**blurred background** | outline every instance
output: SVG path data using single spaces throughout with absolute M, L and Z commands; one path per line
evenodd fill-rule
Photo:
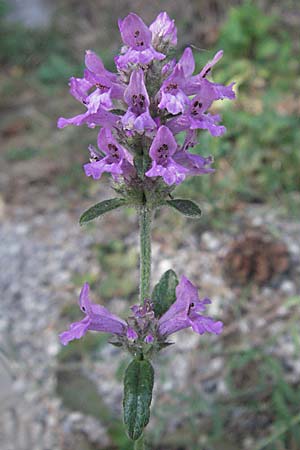
M 214 70 L 214 80 L 223 83 L 236 81 L 237 101 L 217 104 L 214 109 L 222 114 L 227 133 L 222 138 L 213 138 L 206 132 L 202 132 L 198 153 L 215 156 L 216 174 L 190 179 L 177 189 L 177 196 L 195 199 L 203 209 L 202 221 L 187 221 L 170 211 L 158 211 L 153 231 L 153 282 L 169 267 L 189 277 L 213 303 L 209 312 L 225 322 L 222 337 L 198 336 L 186 330 L 174 339 L 177 345 L 162 352 L 155 362 L 157 380 L 154 394 L 152 418 L 147 433 L 149 448 L 159 450 L 300 450 L 300 328 L 300 6 L 297 0 L 226 1 L 172 0 L 144 2 L 136 0 L 119 1 L 97 0 L 0 0 L 0 162 L 0 284 L 2 293 L 0 323 L 0 450 L 68 450 L 133 449 L 124 434 L 121 419 L 122 375 L 129 358 L 107 343 L 107 335 L 89 333 L 85 338 L 62 349 L 56 335 L 81 317 L 76 298 L 84 281 L 90 281 L 94 301 L 107 305 L 116 313 L 126 315 L 129 305 L 137 301 L 138 259 L 137 221 L 134 211 L 129 210 L 113 213 L 89 226 L 79 228 L 78 219 L 83 211 L 96 202 L 112 195 L 108 177 L 98 183 L 84 176 L 81 165 L 88 160 L 87 146 L 96 140 L 96 131 L 81 127 L 56 128 L 57 117 L 79 114 L 82 108 L 68 93 L 68 77 L 82 75 L 84 52 L 89 48 L 99 53 L 109 69 L 114 70 L 113 57 L 121 44 L 116 20 L 134 10 L 149 24 L 162 9 L 177 21 L 180 50 L 191 44 L 199 68 L 220 48 L 224 49 L 224 57 Z

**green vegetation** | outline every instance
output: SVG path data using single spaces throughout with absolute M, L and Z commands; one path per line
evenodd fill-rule
M 11 162 L 20 161 L 26 161 L 38 156 L 39 152 L 39 150 L 35 148 L 30 147 L 27 147 L 23 148 L 12 148 L 5 156 L 6 160 Z
M 23 70 L 36 71 L 37 79 L 43 83 L 57 83 L 65 80 L 78 71 L 78 64 L 70 51 L 68 37 L 54 27 L 46 30 L 35 30 L 28 29 L 20 24 L 11 24 L 4 20 L 9 10 L 8 4 L 4 1 L 0 1 L 0 61 L 1 65 L 17 66 Z
M 107 406 L 105 402 L 100 395 L 94 382 L 78 369 L 61 369 L 57 371 L 57 393 L 62 400 L 65 407 L 74 411 L 79 411 L 84 414 L 92 416 L 101 421 L 106 428 L 114 449 L 131 450 L 132 444 L 124 432 L 124 426 L 122 422 Z M 80 442 L 80 448 L 86 448 L 89 450 L 97 450 L 93 443 L 88 441 L 86 436 L 84 444 Z
M 285 204 L 290 207 L 290 213 L 295 213 L 300 203 L 299 193 L 300 179 L 300 154 L 299 150 L 300 136 L 300 88 L 299 65 L 300 57 L 299 50 L 293 50 L 290 37 L 283 29 L 278 18 L 266 16 L 251 2 L 246 2 L 244 5 L 231 10 L 228 20 L 222 28 L 215 49 L 224 49 L 224 57 L 214 70 L 214 80 L 218 82 L 227 82 L 236 81 L 237 101 L 220 103 L 219 111 L 223 117 L 223 122 L 228 130 L 224 136 L 218 139 L 211 137 L 208 132 L 202 132 L 200 142 L 195 151 L 206 155 L 211 154 L 216 158 L 216 173 L 212 176 L 204 176 L 191 179 L 179 188 L 182 193 L 194 194 L 195 199 L 201 196 L 203 201 L 215 206 L 216 211 L 230 211 L 239 202 L 272 202 L 276 205 Z M 207 52 L 196 55 L 199 67 L 208 59 Z
M 96 247 L 98 254 L 98 259 L 103 275 L 101 281 L 101 297 L 105 299 L 110 299 L 116 297 L 125 298 L 130 300 L 130 298 L 137 295 L 137 280 L 134 276 L 134 273 L 138 265 L 138 255 L 135 247 L 127 246 L 122 240 L 114 240 Z

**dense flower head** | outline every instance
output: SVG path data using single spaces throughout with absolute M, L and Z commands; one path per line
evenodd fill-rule
M 63 345 L 67 345 L 71 341 L 82 337 L 90 330 L 114 334 L 116 339 L 112 343 L 124 347 L 132 353 L 142 352 L 146 353 L 158 351 L 166 346 L 168 337 L 176 332 L 190 327 L 197 333 L 201 335 L 205 333 L 221 334 L 223 323 L 202 314 L 211 302 L 208 298 L 199 299 L 198 289 L 183 275 L 176 289 L 176 299 L 167 311 L 160 317 L 156 317 L 154 311 L 154 305 L 151 299 L 145 299 L 142 305 L 132 305 L 131 310 L 132 314 L 125 320 L 113 314 L 103 306 L 91 302 L 89 294 L 89 285 L 85 282 L 79 297 L 79 306 L 85 317 L 80 321 L 71 324 L 68 330 L 60 334 L 60 340 Z
M 99 180 L 103 172 L 109 172 L 117 182 L 130 186 L 133 184 L 143 191 L 150 185 L 165 186 L 167 193 L 189 176 L 211 173 L 212 157 L 204 157 L 193 153 L 189 150 L 197 144 L 200 131 L 207 130 L 213 136 L 220 136 L 227 130 L 220 124 L 221 116 L 210 112 L 213 102 L 224 99 L 234 99 L 233 83 L 226 86 L 213 82 L 210 77 L 212 70 L 224 54 L 220 50 L 199 72 L 195 73 L 196 66 L 192 49 L 187 47 L 177 62 L 169 52 L 177 45 L 177 30 L 174 22 L 166 12 L 161 12 L 149 27 L 135 12 L 118 21 L 119 28 L 123 45 L 119 55 L 115 57 L 116 73 L 111 72 L 106 69 L 100 57 L 90 50 L 86 52 L 83 78 L 72 77 L 69 82 L 71 95 L 83 105 L 84 111 L 75 117 L 58 119 L 59 129 L 69 125 L 80 126 L 86 124 L 89 128 L 100 127 L 98 146 L 101 152 L 90 146 L 91 161 L 84 166 L 85 174 Z M 134 170 L 142 154 L 143 160 L 143 172 Z M 182 145 L 182 133 L 186 136 Z

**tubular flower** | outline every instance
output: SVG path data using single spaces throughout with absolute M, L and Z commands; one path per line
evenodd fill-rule
M 175 25 L 175 21 L 170 19 L 170 18 L 166 12 L 161 12 L 150 26 L 149 28 L 152 33 L 152 43 L 155 48 L 159 48 L 163 47 L 163 48 L 167 45 L 174 47 L 177 45 L 177 30 Z
M 205 311 L 207 305 L 212 302 L 207 298 L 200 300 L 198 294 L 197 288 L 183 275 L 176 289 L 176 300 L 164 315 L 159 319 L 159 333 L 166 337 L 180 330 L 191 327 L 195 332 L 201 335 L 207 332 L 215 334 L 220 334 L 222 330 L 223 324 L 219 321 L 215 322 L 212 318 L 199 314 Z
M 81 291 L 79 299 L 79 304 L 81 311 L 85 314 L 85 318 L 80 321 L 71 324 L 69 330 L 60 334 L 60 340 L 63 345 L 67 345 L 71 341 L 75 339 L 80 339 L 89 330 L 99 331 L 119 335 L 126 335 L 127 325 L 125 321 L 113 314 L 104 307 L 100 305 L 91 303 L 89 296 L 89 287 L 88 283 L 85 283 Z
M 169 128 L 163 125 L 159 129 L 151 145 L 149 153 L 152 160 L 152 167 L 144 174 L 148 177 L 155 177 L 162 176 L 166 184 L 171 185 L 181 183 L 189 170 L 174 161 L 173 157 L 177 149 L 177 144 L 175 139 Z
M 129 84 L 124 94 L 124 99 L 128 106 L 128 110 L 122 118 L 122 123 L 125 129 L 134 130 L 141 132 L 145 130 L 153 130 L 157 127 L 149 112 L 150 103 L 148 94 L 145 86 L 143 70 L 139 69 L 133 71 L 131 75 Z
M 104 172 L 110 172 L 114 178 L 117 178 L 121 175 L 125 177 L 133 176 L 135 174 L 135 170 L 132 164 L 133 160 L 129 152 L 119 144 L 113 136 L 110 129 L 102 128 L 99 133 L 98 138 L 98 146 L 106 156 L 102 157 L 101 152 L 98 152 L 94 147 L 90 146 L 89 150 L 91 155 L 90 163 L 84 164 L 84 169 L 87 176 L 91 176 L 95 179 L 99 179 Z
M 165 59 L 165 55 L 155 50 L 151 43 L 152 37 L 152 33 L 139 16 L 131 12 L 125 19 L 118 21 L 120 31 L 125 47 L 123 50 L 122 54 L 115 58 L 115 61 L 118 69 L 122 69 L 127 68 L 128 65 L 137 64 L 141 64 L 145 65 L 151 63 L 154 59 L 159 60 Z

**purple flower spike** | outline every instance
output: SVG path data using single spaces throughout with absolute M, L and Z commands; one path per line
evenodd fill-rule
M 194 74 L 195 68 L 195 61 L 191 47 L 185 48 L 179 60 L 173 58 L 170 49 L 177 44 L 177 30 L 174 22 L 166 12 L 160 12 L 149 27 L 144 22 L 136 13 L 130 13 L 123 19 L 119 19 L 118 23 L 123 43 L 120 54 L 115 58 L 117 69 L 115 74 L 106 69 L 100 57 L 91 50 L 86 50 L 84 74 L 82 78 L 71 77 L 69 85 L 72 96 L 85 106 L 85 112 L 70 118 L 59 117 L 58 127 L 63 128 L 69 125 L 80 126 L 84 124 L 91 128 L 99 126 L 105 129 L 99 133 L 98 145 L 101 151 L 89 146 L 91 160 L 84 166 L 85 174 L 99 180 L 103 172 L 109 172 L 122 190 L 122 193 L 135 198 L 137 191 L 148 190 L 149 177 L 153 178 L 149 186 L 157 183 L 158 191 L 154 185 L 153 193 L 165 194 L 160 176 L 168 186 L 180 184 L 187 176 L 205 174 L 214 171 L 211 167 L 212 159 L 189 153 L 188 149 L 197 143 L 199 134 L 198 130 L 208 130 L 212 136 L 220 136 L 227 130 L 220 123 L 220 116 L 209 112 L 214 102 L 223 99 L 234 99 L 233 82 L 227 86 L 210 81 L 210 74 L 214 66 L 222 58 L 223 50 L 218 51 L 199 73 Z M 182 148 L 176 144 L 177 134 L 185 131 L 186 137 Z M 141 153 L 145 156 L 141 165 Z M 145 167 L 151 157 L 151 165 Z
M 89 330 L 99 331 L 121 335 L 125 335 L 126 333 L 127 325 L 125 321 L 113 314 L 104 307 L 100 305 L 91 303 L 89 297 L 89 287 L 88 283 L 85 283 L 81 291 L 79 299 L 79 304 L 82 311 L 85 314 L 85 318 L 80 321 L 71 324 L 69 330 L 64 332 L 59 335 L 60 340 L 63 345 L 67 345 L 71 341 L 75 339 L 79 339 Z
M 152 43 L 155 48 L 159 47 L 161 45 L 168 44 L 174 48 L 177 44 L 177 30 L 175 25 L 175 21 L 170 19 L 170 18 L 166 12 L 160 12 L 156 18 L 149 28 L 152 33 Z
M 144 81 L 144 74 L 142 69 L 137 69 L 132 72 L 129 84 L 124 94 L 124 98 L 128 106 L 128 110 L 122 118 L 121 120 L 125 129 L 130 130 L 134 130 L 138 132 L 144 132 L 144 130 L 153 131 L 156 127 L 156 123 L 151 117 L 149 111 L 150 102 Z
M 121 175 L 125 177 L 132 176 L 135 174 L 135 170 L 132 164 L 133 160 L 129 152 L 119 144 L 113 136 L 110 129 L 102 128 L 99 133 L 98 138 L 98 147 L 103 151 L 106 156 L 101 158 L 101 153 L 97 151 L 92 147 L 90 147 L 91 158 L 91 162 L 84 165 L 84 169 L 87 176 L 91 176 L 95 179 L 99 179 L 104 172 L 108 172 L 117 177 Z
M 185 277 L 183 275 L 176 289 L 176 300 L 165 314 L 159 319 L 159 331 L 161 335 L 166 336 L 173 334 L 173 333 L 189 327 L 199 334 L 202 334 L 206 332 L 217 334 L 221 333 L 223 325 L 220 321 L 215 322 L 212 318 L 204 316 L 198 313 L 205 311 L 207 305 L 211 303 L 210 299 L 205 298 L 200 301 L 197 288 Z
M 184 180 L 189 170 L 177 163 L 176 163 L 173 157 L 177 149 L 177 144 L 175 139 L 169 128 L 163 125 L 159 129 L 151 145 L 149 153 L 152 159 L 152 167 L 144 174 L 149 177 L 155 177 L 162 176 L 164 180 L 168 185 L 179 184 Z
M 126 69 L 129 64 L 148 64 L 155 59 L 160 60 L 164 59 L 165 55 L 156 51 L 151 45 L 152 33 L 139 16 L 131 12 L 124 20 L 119 19 L 118 23 L 123 42 L 128 47 L 124 49 L 124 53 L 114 59 L 119 69 Z

